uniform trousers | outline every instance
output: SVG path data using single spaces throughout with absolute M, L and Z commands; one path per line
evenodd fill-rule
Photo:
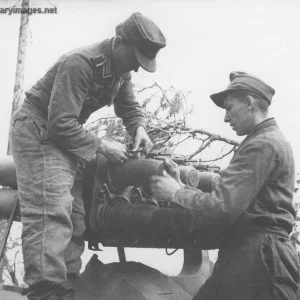
M 47 137 L 47 118 L 37 109 L 24 104 L 13 116 L 11 127 L 11 139 L 12 151 L 16 167 L 19 199 L 23 226 L 22 233 L 22 247 L 24 259 L 25 275 L 24 280 L 29 286 L 28 299 L 33 300 L 39 299 L 56 300 L 73 299 L 74 291 L 67 279 L 67 275 L 79 273 L 81 266 L 80 257 L 84 250 L 84 242 L 82 236 L 85 229 L 84 216 L 84 207 L 82 197 L 82 192 L 84 172 L 84 161 L 74 155 L 62 149 Z
M 220 247 L 218 259 L 214 267 L 212 275 L 204 284 L 193 299 L 196 300 L 296 300 L 299 286 L 299 260 L 294 246 L 291 242 L 287 234 L 277 234 L 265 232 L 255 232 L 257 233 L 246 234 L 236 239 L 230 240 Z

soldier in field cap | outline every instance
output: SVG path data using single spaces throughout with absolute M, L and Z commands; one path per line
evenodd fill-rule
M 223 105 L 225 97 L 229 92 L 240 91 L 247 91 L 252 93 L 260 97 L 264 100 L 268 102 L 269 106 L 271 104 L 272 98 L 275 94 L 275 90 L 264 82 L 258 78 L 254 76 L 244 72 L 231 72 L 230 75 L 230 83 L 225 90 L 215 94 L 211 95 L 211 98 L 217 106 L 223 108 Z
M 140 66 L 144 69 L 149 72 L 154 72 L 156 69 L 156 62 L 155 58 L 158 52 L 161 48 L 165 47 L 166 41 L 163 35 L 158 27 L 151 20 L 144 16 L 140 13 L 135 13 L 124 22 L 117 26 L 116 31 L 117 36 L 121 36 L 123 40 L 128 42 L 132 44 L 133 50 L 137 60 Z
M 292 150 L 290 145 L 281 132 L 274 119 L 268 116 L 268 108 L 271 103 L 275 92 L 273 88 L 257 77 L 244 72 L 231 72 L 230 77 L 230 83 L 226 89 L 210 96 L 215 104 L 225 110 L 225 120 L 239 136 L 246 136 L 235 153 L 228 167 L 221 172 L 220 180 L 215 183 L 214 191 L 207 193 L 185 187 L 180 180 L 178 167 L 166 159 L 165 164 L 169 172 L 165 172 L 162 176 L 154 176 L 151 180 L 151 188 L 156 198 L 172 202 L 190 211 L 198 225 L 199 235 L 198 239 L 204 248 L 210 249 L 219 248 L 219 254 L 212 275 L 200 289 L 194 299 L 199 300 L 296 300 L 299 286 L 299 263 L 297 253 L 289 237 L 292 230 L 296 214 L 292 204 L 294 187 L 295 168 Z
M 130 71 L 138 72 L 139 66 L 150 72 L 156 71 L 156 58 L 159 50 L 166 46 L 166 38 L 154 22 L 137 11 L 116 27 L 116 36 L 86 47 L 75 49 L 61 56 L 58 60 L 35 85 L 26 92 L 26 98 L 22 106 L 14 115 L 11 128 L 12 150 L 17 172 L 18 189 L 23 225 L 23 250 L 25 270 L 25 281 L 29 287 L 28 300 L 57 300 L 74 299 L 74 290 L 68 279 L 75 278 L 79 273 L 81 266 L 80 257 L 84 249 L 82 235 L 85 230 L 83 202 L 81 196 L 85 162 L 91 159 L 97 152 L 101 152 L 110 163 L 120 164 L 128 159 L 128 153 L 125 145 L 116 141 L 100 138 L 81 127 L 93 112 L 105 106 L 113 105 L 117 116 L 121 118 L 133 142 L 133 151 L 141 147 L 146 155 L 151 150 L 152 144 L 146 132 L 146 122 L 141 108 L 135 99 L 132 87 Z

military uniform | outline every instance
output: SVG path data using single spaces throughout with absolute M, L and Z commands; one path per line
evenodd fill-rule
M 183 189 L 178 191 L 173 201 L 178 204 L 193 211 L 193 216 L 197 216 L 198 236 L 204 248 L 219 248 L 219 257 L 212 276 L 200 290 L 195 299 L 251 299 L 255 300 L 280 299 L 296 299 L 295 292 L 298 288 L 299 274 L 297 254 L 288 236 L 292 229 L 295 215 L 295 211 L 292 205 L 294 181 L 294 162 L 290 145 L 283 136 L 276 124 L 275 120 L 271 118 L 258 125 L 254 130 L 242 143 L 232 159 L 230 165 L 222 173 L 220 179 L 215 186 L 215 190 L 210 194 L 192 190 Z
M 215 190 L 209 193 L 187 189 L 178 190 L 173 201 L 182 207 L 189 209 L 194 217 L 199 241 L 206 249 L 219 248 L 219 255 L 212 275 L 200 289 L 194 299 L 217 300 L 272 300 L 297 299 L 296 295 L 299 285 L 299 263 L 296 251 L 289 238 L 289 234 L 292 230 L 295 217 L 295 211 L 292 204 L 293 196 L 295 173 L 294 161 L 291 146 L 282 134 L 273 118 L 269 118 L 258 124 L 247 136 L 238 148 L 229 165 L 221 174 L 220 180 L 215 183 Z M 226 90 L 210 97 L 218 106 L 223 107 L 224 96 L 230 91 L 248 91 L 256 94 L 270 103 L 275 91 L 263 82 L 246 73 L 239 72 L 230 74 L 231 83 Z
M 117 116 L 121 118 L 129 134 L 133 137 L 139 125 L 145 127 L 145 119 L 140 106 L 135 99 L 129 72 L 119 75 L 112 70 L 112 51 L 116 37 L 96 44 L 74 50 L 62 56 L 34 86 L 26 92 L 26 98 L 20 109 L 14 114 L 11 129 L 12 150 L 16 168 L 23 227 L 22 239 L 25 270 L 25 281 L 29 286 L 28 299 L 73 299 L 74 292 L 67 279 L 69 273 L 79 273 L 81 266 L 80 256 L 85 248 L 82 236 L 85 229 L 82 190 L 84 171 L 84 161 L 92 158 L 101 144 L 101 139 L 81 126 L 93 112 L 107 105 L 113 105 Z M 130 28 L 137 26 L 144 28 L 149 35 L 156 28 L 150 20 L 138 13 L 134 13 L 125 23 Z M 151 67 L 155 66 L 153 62 L 157 51 L 166 44 L 157 46 L 153 57 L 144 59 L 152 62 Z
M 67 151 L 81 158 L 88 160 L 93 156 L 101 143 L 100 139 L 91 133 L 89 133 L 81 126 L 93 112 L 107 105 L 114 105 L 117 116 L 121 117 L 128 132 L 133 135 L 138 126 L 145 126 L 145 121 L 140 105 L 135 101 L 135 97 L 133 92 L 130 73 L 119 75 L 113 74 L 112 67 L 111 50 L 113 39 L 87 47 L 75 50 L 61 57 L 57 63 L 53 66 L 41 80 L 26 93 L 27 98 L 25 101 L 25 107 L 33 107 L 45 115 L 47 131 L 47 137 L 54 141 Z M 73 121 L 75 119 L 79 121 L 75 125 Z

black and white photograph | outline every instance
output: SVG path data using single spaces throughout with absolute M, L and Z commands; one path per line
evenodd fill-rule
M 22 0 L 0 0 L 0 88 L 0 300 L 11 300 L 300 300 L 300 144 L 299 140 L 300 118 L 300 2 L 295 0 Z

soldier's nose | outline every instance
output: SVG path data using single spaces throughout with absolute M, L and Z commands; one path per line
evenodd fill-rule
M 226 123 L 229 122 L 229 118 L 227 112 L 226 113 L 224 119 L 225 124 Z

